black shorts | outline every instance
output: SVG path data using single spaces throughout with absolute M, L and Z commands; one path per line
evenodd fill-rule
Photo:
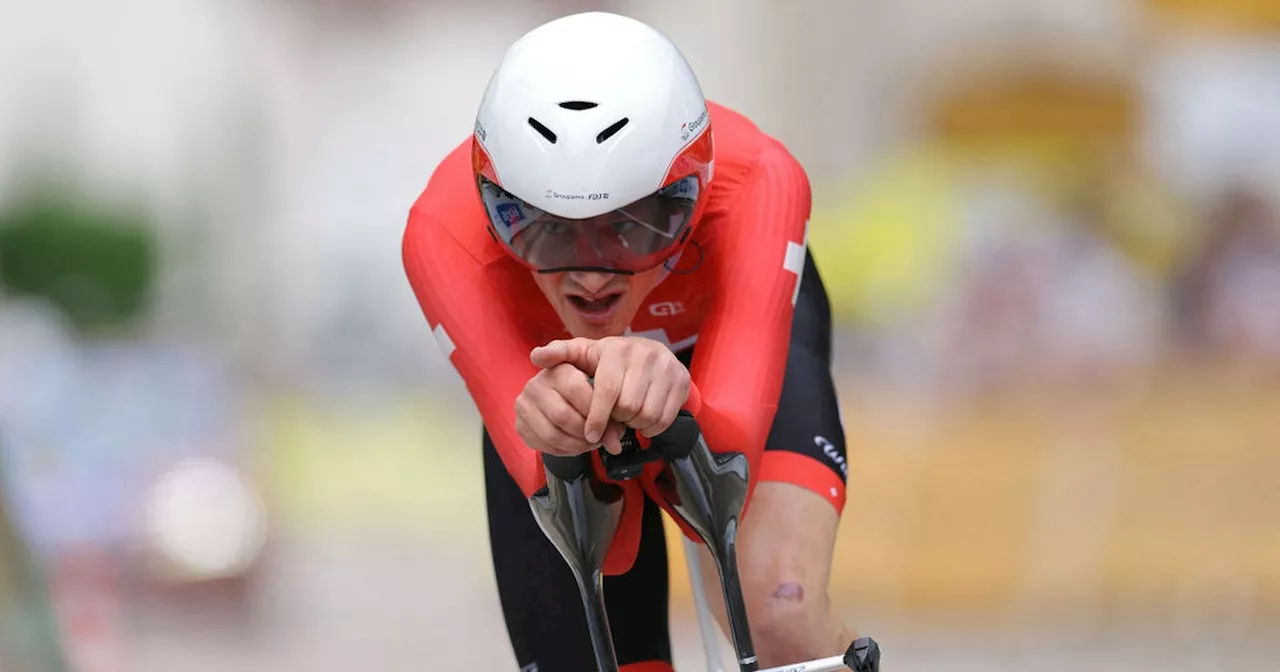
M 594 661 L 577 586 L 563 558 L 534 521 L 527 498 L 505 469 L 487 432 L 483 436 L 484 466 L 491 547 L 499 594 L 511 643 L 522 672 L 578 672 L 594 669 Z M 766 445 L 760 479 L 793 482 L 821 493 L 841 509 L 846 471 L 844 434 L 830 369 L 831 347 L 831 315 L 827 295 L 811 258 L 807 256 L 795 311 L 784 382 L 777 412 Z M 667 609 L 668 592 L 666 543 L 660 507 L 646 497 L 642 518 L 640 547 L 632 568 L 626 574 L 604 577 L 606 605 L 620 665 L 671 659 Z M 688 366 L 692 353 L 690 349 L 679 357 Z

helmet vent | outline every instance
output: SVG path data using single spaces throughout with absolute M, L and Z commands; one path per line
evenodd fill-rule
M 532 127 L 547 140 L 553 144 L 558 140 L 556 134 L 536 119 L 529 117 L 528 120 L 529 125 Z
M 629 118 L 622 118 L 599 133 L 596 138 L 598 144 L 602 143 L 614 135 L 627 125 Z
M 587 110 L 597 107 L 597 103 L 585 101 L 567 101 L 559 103 L 560 108 L 577 111 Z

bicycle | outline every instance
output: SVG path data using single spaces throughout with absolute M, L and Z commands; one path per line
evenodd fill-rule
M 638 477 L 646 463 L 665 459 L 666 467 L 659 484 L 676 514 L 694 530 L 707 546 L 716 565 L 740 672 L 879 672 L 880 648 L 871 637 L 862 637 L 851 644 L 843 655 L 760 670 L 754 652 L 736 562 L 737 522 L 742 513 L 748 488 L 747 458 L 741 453 L 711 453 L 693 416 L 683 410 L 670 428 L 652 439 L 649 450 L 641 450 L 633 431 L 627 431 L 619 456 L 597 448 L 609 479 L 620 482 Z M 563 556 L 575 578 L 585 610 L 587 625 L 599 672 L 619 672 L 604 602 L 602 564 L 618 525 L 622 503 L 620 489 L 595 477 L 590 452 L 571 457 L 544 455 L 547 484 L 530 498 L 530 505 L 539 526 Z M 702 589 L 695 544 L 685 536 L 685 549 L 709 672 L 722 672 L 713 623 Z

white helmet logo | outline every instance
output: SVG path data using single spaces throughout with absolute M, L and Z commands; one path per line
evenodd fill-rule
M 696 135 L 699 130 L 705 125 L 708 115 L 707 109 L 703 109 L 702 113 L 693 121 L 682 124 L 681 129 L 681 140 L 686 141 L 692 136 Z

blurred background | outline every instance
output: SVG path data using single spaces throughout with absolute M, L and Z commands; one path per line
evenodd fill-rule
M 631 14 L 670 34 L 696 68 L 708 97 L 741 110 L 794 151 L 813 180 L 812 250 L 838 312 L 836 372 L 849 441 L 850 487 L 831 591 L 851 624 L 881 641 L 890 670 L 1280 670 L 1280 132 L 1280 3 L 1269 0 L 843 0 L 377 1 L 51 0 L 0 7 L 0 671 L 125 671 L 514 669 L 492 579 L 481 489 L 478 416 L 457 374 L 439 354 L 402 271 L 398 248 L 408 209 L 440 159 L 466 137 L 487 78 L 506 47 L 523 32 L 558 15 L 596 8 Z M 673 639 L 683 670 L 702 667 L 688 586 L 680 555 L 673 555 Z

